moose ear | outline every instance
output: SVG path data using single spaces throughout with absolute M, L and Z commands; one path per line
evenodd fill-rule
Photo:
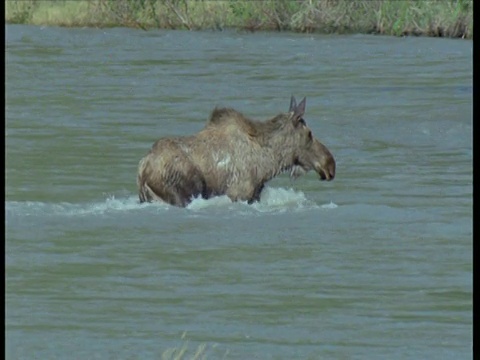
M 305 111 L 306 101 L 306 97 L 295 107 L 294 111 L 293 120 L 296 122 L 303 118 Z
M 297 106 L 296 104 L 296 100 L 294 96 L 292 94 L 291 99 L 289 110 L 289 112 L 295 112 Z

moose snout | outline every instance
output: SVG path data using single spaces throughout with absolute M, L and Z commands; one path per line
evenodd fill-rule
M 335 161 L 332 157 L 328 159 L 324 165 L 322 165 L 319 163 L 316 164 L 315 168 L 320 177 L 321 180 L 325 180 L 329 181 L 334 180 L 336 167 Z
M 329 181 L 333 180 L 335 176 L 334 172 L 332 173 L 331 173 L 327 171 L 319 171 L 320 178 L 321 180 L 325 180 Z
M 319 175 L 321 180 L 325 180 L 330 181 L 334 179 L 336 170 L 336 163 L 334 157 L 331 153 L 327 147 L 317 140 L 315 140 L 313 146 L 316 161 L 314 161 L 313 166 L 315 170 Z
M 334 170 L 327 171 L 325 175 L 326 175 L 324 180 L 330 181 L 334 179 L 335 175 L 335 170 L 333 169 Z

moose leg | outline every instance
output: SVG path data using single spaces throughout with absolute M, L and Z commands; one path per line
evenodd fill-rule
M 206 190 L 205 181 L 201 175 L 200 175 L 190 177 L 184 176 L 176 176 L 176 182 L 170 184 L 168 180 L 151 184 L 145 182 L 140 191 L 140 201 L 142 202 L 146 201 L 150 202 L 156 200 L 164 201 L 172 205 L 183 207 L 187 206 L 191 201 L 191 200 L 199 195 L 207 199 L 205 188 Z
M 252 196 L 248 201 L 248 204 L 253 204 L 251 203 L 256 202 L 260 201 L 260 196 L 262 191 L 264 187 L 264 183 L 262 183 L 256 187 Z
M 177 197 L 177 202 L 181 203 L 176 205 L 184 207 L 188 205 L 195 197 L 202 196 L 202 198 L 208 198 L 206 188 L 206 184 L 205 180 L 203 176 L 199 171 L 195 169 L 184 176 L 178 183 L 174 185 L 174 191 Z
M 138 180 L 140 202 L 148 201 L 149 202 L 156 200 L 164 201 L 172 205 L 184 207 L 190 203 L 193 198 L 199 195 L 207 198 L 206 185 L 205 179 L 197 167 L 186 161 L 179 161 L 179 159 L 173 159 L 166 165 L 163 163 L 155 163 L 155 159 L 147 159 L 141 163 Z

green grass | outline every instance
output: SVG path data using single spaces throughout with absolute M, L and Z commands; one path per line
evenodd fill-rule
M 285 31 L 327 33 L 369 33 L 399 36 L 409 35 L 447 37 L 473 38 L 473 0 L 274 0 L 252 1 L 228 0 L 55 0 L 48 1 L 30 0 L 6 0 L 5 21 L 11 24 L 15 23 L 48 26 L 89 27 L 132 27 L 146 30 L 151 28 L 184 29 L 193 30 L 208 29 L 221 30 L 227 28 L 232 28 L 250 31 Z

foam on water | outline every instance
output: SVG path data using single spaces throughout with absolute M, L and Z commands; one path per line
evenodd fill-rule
M 334 209 L 338 207 L 338 205 L 332 202 L 330 202 L 330 203 L 322 205 L 321 208 L 326 209 Z
M 122 212 L 136 210 L 147 206 L 149 204 L 140 204 L 136 196 L 129 196 L 125 198 L 115 198 L 115 196 L 108 196 L 104 201 L 89 203 L 82 203 L 74 204 L 65 202 L 57 203 L 34 202 L 28 201 L 23 202 L 11 201 L 6 202 L 6 206 L 7 214 L 16 215 L 32 216 L 40 214 L 47 215 L 80 216 L 83 215 L 97 215 L 112 212 Z
M 216 209 L 220 208 L 232 210 L 236 210 L 241 213 L 275 213 L 289 211 L 296 211 L 315 208 L 321 208 L 312 201 L 307 199 L 304 193 L 300 191 L 296 191 L 291 188 L 287 189 L 283 188 L 274 188 L 266 187 L 261 196 L 260 202 L 255 202 L 250 205 L 245 201 L 233 202 L 226 196 L 221 196 L 206 200 L 201 198 L 194 199 L 187 207 L 188 210 L 199 211 L 206 209 Z
M 274 210 L 279 211 L 285 211 L 291 209 L 319 208 L 313 201 L 307 199 L 304 193 L 300 191 L 296 191 L 291 188 L 287 189 L 283 188 L 271 188 L 267 187 L 262 193 L 260 202 L 253 204 L 255 209 L 259 211 L 266 212 Z
M 109 194 L 105 200 L 89 203 L 80 203 L 74 204 L 65 202 L 54 203 L 26 201 L 22 202 L 14 201 L 6 201 L 6 208 L 7 216 L 34 216 L 38 215 L 47 216 L 83 216 L 122 213 L 136 211 L 167 211 L 176 208 L 165 203 L 146 203 L 140 204 L 136 195 L 123 195 L 119 197 Z M 233 202 L 226 196 L 220 196 L 209 199 L 196 198 L 187 206 L 186 210 L 192 212 L 199 212 L 225 210 L 241 213 L 275 213 L 289 211 L 298 211 L 312 209 L 333 209 L 338 206 L 331 202 L 327 204 L 319 205 L 308 199 L 302 191 L 297 191 L 291 188 L 267 188 L 262 193 L 260 201 L 250 205 L 246 202 Z

